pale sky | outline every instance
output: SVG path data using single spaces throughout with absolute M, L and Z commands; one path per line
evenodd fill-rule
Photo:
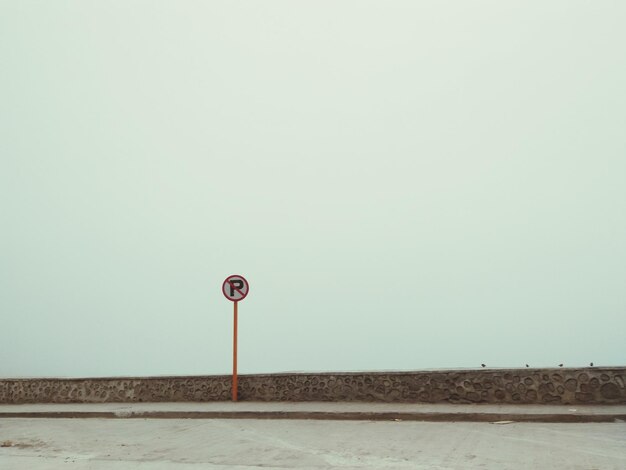
M 626 365 L 626 1 L 438 1 L 152 1 L 0 1 L 0 377 L 229 374 L 232 354 L 232 304 L 222 296 L 221 283 L 228 274 L 243 274 L 250 282 L 250 295 L 239 304 L 239 372 L 406 370 L 437 368 L 547 366 Z

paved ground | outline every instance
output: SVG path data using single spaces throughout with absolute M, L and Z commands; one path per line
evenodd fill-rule
M 590 424 L 515 423 L 505 424 L 473 423 L 443 423 L 404 421 L 366 421 L 169 419 L 54 419 L 0 418 L 0 470 L 39 470 L 60 469 L 103 470 L 140 469 L 144 470 L 243 469 L 260 468 L 337 469 L 548 469 L 623 470 L 626 466 L 626 423 Z

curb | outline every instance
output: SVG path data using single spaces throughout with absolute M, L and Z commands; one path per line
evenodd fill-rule
M 64 411 L 45 411 L 41 412 L 0 412 L 0 419 L 7 418 L 37 418 L 44 419 L 65 418 L 94 419 L 254 419 L 283 420 L 330 420 L 353 421 L 412 421 L 435 422 L 508 422 L 543 423 L 615 423 L 626 422 L 626 414 L 560 414 L 538 413 L 533 414 L 499 413 L 453 413 L 419 412 L 414 413 L 400 412 L 339 412 L 275 411 L 266 412 L 248 411 L 217 412 L 213 411 L 138 411 L 98 412 Z

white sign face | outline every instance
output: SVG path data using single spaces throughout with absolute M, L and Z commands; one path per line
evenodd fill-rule
M 249 285 L 247 281 L 243 276 L 237 275 L 231 275 L 224 280 L 222 287 L 222 291 L 225 297 L 229 300 L 235 302 L 243 300 L 248 294 L 249 290 Z

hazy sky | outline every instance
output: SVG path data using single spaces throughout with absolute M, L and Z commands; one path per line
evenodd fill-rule
M 626 1 L 418 1 L 46 1 L 0 0 L 0 376 L 86 376 L 230 373 L 233 305 L 222 297 L 221 283 L 228 274 L 243 274 L 251 282 L 250 294 L 240 305 L 240 372 L 379 370 L 490 366 L 626 364 Z

